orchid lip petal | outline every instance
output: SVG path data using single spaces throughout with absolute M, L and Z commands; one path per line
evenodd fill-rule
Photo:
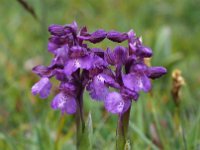
M 104 80 L 103 78 L 99 76 L 95 76 L 92 80 L 88 85 L 86 88 L 92 98 L 96 100 L 101 101 L 105 100 L 106 97 L 109 92 L 108 87 L 104 84 Z
M 122 94 L 120 94 L 116 92 L 112 92 L 108 94 L 105 101 L 104 102 L 105 108 L 106 108 L 108 112 L 110 112 L 114 114 L 121 114 L 127 111 L 131 104 L 131 101 L 129 100 L 124 100 L 121 95 Z
M 151 87 L 151 83 L 147 76 L 143 73 L 131 73 L 126 75 L 125 75 L 122 77 L 125 88 L 126 87 L 133 91 L 138 92 L 142 90 L 145 92 L 146 92 L 150 91 Z
M 47 98 L 50 93 L 50 92 L 52 85 L 49 80 L 49 78 L 45 77 L 43 78 L 41 78 L 40 81 L 39 81 L 32 86 L 32 94 L 35 95 L 39 94 L 41 96 L 39 97 L 43 99 Z
M 55 96 L 51 103 L 51 105 L 52 109 L 56 109 L 55 110 L 59 109 L 63 112 L 61 113 L 73 114 L 75 113 L 77 108 L 76 103 L 76 101 L 74 97 L 69 96 L 62 92 L 61 92 Z

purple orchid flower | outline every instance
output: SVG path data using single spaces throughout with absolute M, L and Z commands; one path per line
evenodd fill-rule
M 41 78 L 41 80 L 35 84 L 33 85 L 32 90 L 33 95 L 39 94 L 41 99 L 47 98 L 50 93 L 50 92 L 52 85 L 49 80 L 48 78 L 44 77 L 45 78 Z
M 86 89 L 94 100 L 103 101 L 107 110 L 112 113 L 117 114 L 121 114 L 127 111 L 129 107 L 131 107 L 132 100 L 137 100 L 141 91 L 148 92 L 151 88 L 151 83 L 150 79 L 158 78 L 166 73 L 166 69 L 162 67 L 149 67 L 144 64 L 144 58 L 152 56 L 152 51 L 149 47 L 143 46 L 141 38 L 136 37 L 133 29 L 126 33 L 112 30 L 108 32 L 102 29 L 97 30 L 89 34 L 86 27 L 79 29 L 77 23 L 73 22 L 72 24 L 62 25 L 56 25 L 56 24 L 49 26 L 49 31 L 51 35 L 49 39 L 48 49 L 54 56 L 49 66 L 44 66 L 40 65 L 33 68 L 33 72 L 40 76 L 41 80 L 32 87 L 32 92 L 34 95 L 39 94 L 41 98 L 45 98 L 49 95 L 51 87 L 50 78 L 55 77 L 60 83 L 60 92 L 56 95 L 51 104 L 52 109 L 60 109 L 62 113 L 72 114 L 76 112 L 78 107 L 82 104 L 80 95 L 83 94 L 84 89 Z M 99 48 L 89 48 L 87 42 L 95 44 L 104 40 L 106 38 L 113 42 L 120 43 L 128 40 L 128 47 L 117 46 L 112 50 L 109 48 L 105 51 Z M 117 90 L 115 91 L 111 91 L 111 87 Z

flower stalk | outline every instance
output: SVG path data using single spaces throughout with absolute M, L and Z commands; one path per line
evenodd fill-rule
M 128 130 L 129 122 L 131 107 L 124 113 L 119 115 L 118 118 L 118 124 L 116 134 L 116 144 L 117 150 L 123 150 L 125 147 L 126 142 L 128 139 L 127 134 Z
M 78 96 L 77 103 L 78 104 L 76 114 L 75 113 L 76 119 L 76 130 L 77 134 L 76 139 L 76 145 L 77 149 L 80 149 L 80 142 L 83 136 L 85 128 L 85 122 L 83 116 L 83 93 L 82 95 L 83 91 L 82 89 L 80 92 L 80 95 Z
M 83 147 L 81 145 L 82 143 L 80 142 L 84 141 L 84 137 L 85 127 L 84 115 L 83 106 L 83 99 L 84 87 L 82 83 L 82 78 L 83 80 L 82 76 L 81 78 L 82 74 L 80 74 L 80 69 L 78 69 L 74 74 L 74 78 L 77 85 L 79 85 L 78 88 L 77 92 L 76 101 L 77 107 L 75 115 L 76 119 L 76 135 L 77 133 L 76 138 L 76 149 L 79 150 Z

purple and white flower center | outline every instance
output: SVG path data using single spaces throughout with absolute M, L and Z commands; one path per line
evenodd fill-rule
M 118 111 L 121 112 L 122 112 L 122 111 L 124 107 L 124 101 L 121 101 L 117 107 Z
M 97 80 L 101 82 L 104 82 L 105 80 L 101 75 L 97 75 Z
M 81 65 L 78 59 L 75 59 L 74 64 L 74 65 L 76 68 L 80 68 L 81 66 Z
M 66 100 L 64 99 L 66 99 L 64 95 L 61 95 L 60 98 L 60 102 L 58 104 L 58 108 L 60 109 L 64 108 L 64 106 L 66 102 Z

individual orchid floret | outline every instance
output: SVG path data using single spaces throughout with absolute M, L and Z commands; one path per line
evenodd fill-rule
M 86 32 L 86 29 L 84 33 L 82 30 L 82 35 L 78 36 L 78 38 L 79 38 L 86 41 L 91 41 L 89 42 L 96 44 L 94 43 L 98 43 L 105 39 L 107 35 L 107 32 L 105 30 L 101 29 L 98 30 L 90 34 Z
M 149 67 L 147 71 L 147 74 L 149 78 L 154 79 L 158 78 L 164 75 L 164 73 L 165 75 L 167 71 L 166 68 L 162 67 Z
M 143 64 L 136 64 L 131 67 L 131 72 L 128 74 L 123 76 L 123 82 L 126 87 L 132 90 L 137 92 L 141 91 L 148 92 L 151 88 L 151 84 L 150 80 L 147 75 L 146 73 L 147 69 L 147 66 Z
M 45 77 L 43 78 L 41 78 L 40 81 L 33 85 L 32 90 L 32 94 L 35 95 L 39 94 L 41 96 L 39 97 L 43 99 L 47 98 L 50 93 L 50 92 L 52 85 L 49 80 L 49 78 Z
M 108 39 L 114 42 L 116 42 L 120 43 L 128 39 L 128 37 L 127 33 L 121 33 L 117 31 L 111 30 L 113 31 L 108 32 L 107 37 Z
M 54 74 L 51 68 L 49 67 L 48 67 L 41 65 L 37 65 L 39 66 L 35 66 L 32 70 L 34 73 L 41 77 L 45 77 L 49 78 L 53 76 Z
M 87 90 L 88 90 L 91 97 L 95 100 L 97 100 L 102 101 L 106 99 L 106 98 L 109 93 L 109 86 L 116 88 L 119 88 L 120 86 L 112 77 L 104 73 L 99 73 L 99 74 L 93 77 L 87 86 Z
M 117 92 L 110 92 L 107 96 L 105 102 L 105 108 L 110 112 L 114 114 L 120 114 L 127 111 L 131 104 L 131 101 L 129 100 L 124 99 L 121 94 L 120 94 Z
M 61 36 L 66 35 L 66 34 L 64 26 L 60 25 L 52 24 L 54 25 L 49 26 L 49 28 L 48 29 L 51 34 L 57 36 Z
M 77 106 L 76 101 L 74 97 L 70 96 L 63 92 L 60 92 L 60 93 L 56 95 L 51 103 L 51 107 L 56 110 L 59 109 L 60 109 L 62 113 L 73 114 L 76 112 Z

